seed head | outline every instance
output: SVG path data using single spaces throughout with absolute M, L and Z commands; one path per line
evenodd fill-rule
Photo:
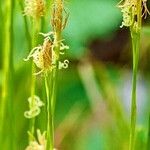
M 147 0 L 142 0 L 142 5 L 141 3 L 142 8 L 138 10 L 138 4 L 139 3 L 138 0 L 121 0 L 121 1 L 118 5 L 119 9 L 120 8 L 123 15 L 123 19 L 121 27 L 125 26 L 128 27 L 129 27 L 133 25 L 134 27 L 136 20 L 137 22 L 138 12 L 139 11 L 141 11 L 142 16 L 141 17 L 145 16 L 143 17 L 146 18 L 148 13 L 149 15 L 150 13 L 148 9 L 146 4 Z M 143 15 L 142 13 L 143 10 Z
M 64 7 L 64 0 L 55 0 L 54 3 L 52 13 L 52 18 L 51 23 L 54 31 L 59 32 L 65 28 L 69 15 L 69 13 L 67 13 Z
M 136 0 L 124 0 L 126 1 L 121 1 L 118 5 L 119 9 L 120 8 L 123 15 L 123 19 L 122 23 L 121 28 L 124 26 L 129 27 L 134 23 L 134 18 L 136 14 L 137 16 L 137 5 Z
M 31 17 L 35 18 L 39 18 L 43 16 L 44 14 L 45 7 L 45 3 L 44 0 L 25 0 L 25 5 L 24 14 Z
M 31 58 L 33 58 L 33 61 L 38 68 L 42 70 L 34 74 L 37 75 L 43 72 L 46 73 L 53 70 L 56 66 L 56 63 L 58 59 L 58 57 L 54 49 L 60 44 L 60 50 L 59 54 L 62 55 L 64 54 L 64 50 L 66 50 L 70 48 L 62 42 L 63 40 L 55 42 L 52 41 L 51 38 L 55 41 L 56 35 L 52 32 L 48 32 L 50 33 L 39 33 L 44 36 L 44 40 L 43 44 L 32 49 L 30 53 L 29 54 L 26 59 L 23 60 L 27 61 Z M 64 69 L 68 67 L 68 60 L 65 60 L 63 63 L 59 62 L 59 69 L 65 68 Z

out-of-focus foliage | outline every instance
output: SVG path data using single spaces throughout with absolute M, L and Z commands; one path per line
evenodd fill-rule
M 129 117 L 129 112 L 131 80 L 131 70 L 124 65 L 124 66 L 108 63 L 99 62 L 94 58 L 87 58 L 89 52 L 93 53 L 89 49 L 89 44 L 93 42 L 93 40 L 98 39 L 106 40 L 114 36 L 119 28 L 121 20 L 121 15 L 116 6 L 119 0 L 68 0 L 66 3 L 66 10 L 70 12 L 68 23 L 63 35 L 66 43 L 69 45 L 70 49 L 67 53 L 70 64 L 67 70 L 60 71 L 59 78 L 59 83 L 55 115 L 56 147 L 59 150 L 111 150 L 126 150 L 129 137 L 125 134 L 128 133 Z M 12 98 L 14 105 L 15 134 L 14 137 L 16 146 L 16 150 L 23 150 L 27 145 L 28 136 L 27 131 L 29 127 L 29 121 L 24 117 L 24 113 L 28 108 L 28 104 L 27 99 L 30 94 L 30 82 L 31 70 L 30 63 L 24 63 L 23 59 L 28 53 L 30 51 L 24 23 L 23 12 L 17 0 L 15 0 L 14 11 L 14 44 L 14 84 L 14 97 Z M 143 104 L 141 109 L 142 113 L 138 120 L 139 126 L 144 126 L 138 131 L 137 140 L 137 150 L 140 150 L 147 141 L 147 120 L 149 109 L 149 103 L 148 101 L 150 97 L 148 90 L 145 90 L 145 87 L 150 88 L 150 75 L 148 71 L 144 74 L 141 73 L 142 82 L 140 82 L 138 96 L 140 97 L 139 102 Z M 37 77 L 37 87 L 36 91 L 43 101 L 45 92 L 42 86 L 43 81 L 42 77 Z M 44 18 L 42 24 L 43 26 L 42 31 L 47 33 L 50 29 L 50 11 L 49 9 L 45 20 Z M 36 119 L 37 127 L 44 130 L 45 126 L 44 122 L 46 114 L 45 115 L 43 107 L 41 115 Z M 143 29 L 143 34 L 147 33 L 148 37 L 145 42 L 149 43 L 147 46 L 149 51 L 150 44 L 149 40 L 150 31 L 149 27 Z M 1 43 L 0 45 L 0 68 L 2 65 L 2 61 L 6 58 L 2 58 L 2 54 Z M 2 70 L 0 70 L 0 87 L 3 76 Z M 88 62 L 92 65 L 93 70 L 88 69 Z M 145 50 L 142 56 L 143 58 L 148 57 Z M 78 67 L 83 66 L 87 72 L 86 73 Z M 32 33 L 32 29 L 28 19 L 30 33 Z M 83 80 L 81 74 L 85 75 L 87 80 Z M 2 23 L 0 20 L 0 30 L 2 33 Z M 93 94 L 97 94 L 94 98 L 97 100 L 93 102 Z M 126 44 L 121 48 L 126 50 Z M 141 96 L 141 91 L 147 94 Z M 2 1 L 0 1 L 0 8 L 2 8 Z M 93 103 L 98 107 L 93 108 Z M 0 36 L 0 43 L 2 40 L 2 36 Z M 45 4 L 49 6 L 49 1 Z M 122 112 L 120 112 L 120 107 L 122 108 Z M 95 87 L 98 91 L 94 91 Z M 88 92 L 86 88 L 90 89 Z M 0 17 L 1 15 L 1 9 L 0 10 Z M 93 78 L 88 78 L 89 76 Z
M 80 1 L 78 0 L 74 0 L 68 4 L 68 8 L 70 12 L 70 19 L 68 25 L 68 26 L 65 31 L 65 36 L 67 40 L 70 44 L 71 49 L 70 53 L 71 57 L 75 57 L 77 58 L 83 56 L 87 47 L 88 42 L 98 37 L 104 38 L 109 35 L 113 33 L 117 28 L 120 22 L 120 18 L 121 18 L 119 11 L 116 6 L 117 1 L 115 0 L 88 0 L 84 0 Z

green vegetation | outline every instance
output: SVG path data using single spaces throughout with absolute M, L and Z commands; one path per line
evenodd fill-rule
M 149 0 L 109 0 L 74 0 L 70 1 L 60 0 L 6 0 L 0 2 L 0 30 L 1 34 L 0 39 L 0 149 L 5 150 L 109 150 L 150 150 L 150 101 L 150 76 L 149 57 L 150 41 Z

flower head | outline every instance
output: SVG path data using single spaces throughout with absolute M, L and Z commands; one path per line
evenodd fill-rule
M 39 33 L 44 36 L 44 40 L 43 44 L 39 46 L 32 49 L 27 58 L 23 60 L 27 61 L 31 58 L 33 58 L 33 61 L 38 68 L 41 69 L 39 72 L 35 73 L 35 75 L 41 74 L 42 72 L 46 73 L 53 70 L 56 66 L 57 61 L 58 59 L 58 55 L 55 51 L 54 49 L 60 44 L 60 50 L 59 54 L 63 55 L 65 49 L 69 49 L 69 47 L 68 46 L 63 44 L 62 40 L 60 41 L 54 42 L 52 42 L 57 40 L 55 40 L 56 37 L 54 33 L 52 32 L 50 32 L 45 34 L 43 33 Z M 63 68 L 67 68 L 69 63 L 68 60 L 65 60 L 63 63 L 59 62 L 59 69 Z M 53 41 L 52 41 L 51 39 L 53 39 Z
M 25 5 L 24 14 L 28 16 L 30 16 L 34 18 L 39 18 L 44 15 L 45 5 L 45 4 L 44 0 L 25 0 Z
M 126 27 L 130 27 L 134 22 L 134 18 L 136 14 L 137 16 L 137 5 L 136 0 L 124 0 L 126 1 L 121 1 L 118 5 L 119 9 L 120 8 L 123 15 L 123 19 L 121 27 L 126 26 Z
M 55 32 L 59 31 L 59 32 L 65 28 L 69 15 L 69 13 L 67 13 L 64 7 L 64 1 L 62 0 L 55 0 L 53 7 L 53 9 L 52 13 L 53 11 L 51 23 L 54 31 L 57 31 Z
M 146 4 L 147 0 L 143 0 L 140 2 L 142 2 L 141 6 L 142 8 L 138 10 L 138 3 L 140 3 L 136 0 L 122 0 L 118 5 L 119 9 L 120 8 L 123 15 L 123 19 L 121 27 L 125 26 L 128 27 L 132 26 L 133 24 L 133 27 L 136 21 L 137 23 L 138 11 L 141 11 L 142 16 L 140 17 L 143 17 L 143 15 L 145 19 L 148 13 L 149 15 L 150 13 L 148 9 Z M 142 11 L 143 9 L 143 13 L 142 15 Z

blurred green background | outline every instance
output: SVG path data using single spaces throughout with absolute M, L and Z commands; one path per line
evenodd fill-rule
M 132 78 L 132 54 L 130 40 L 130 35 L 128 29 L 124 28 L 120 28 L 122 18 L 120 11 L 116 6 L 119 1 L 117 0 L 68 0 L 65 2 L 67 10 L 70 14 L 67 26 L 63 33 L 63 37 L 70 48 L 65 56 L 70 61 L 69 68 L 64 70 L 60 70 L 59 74 L 59 78 L 57 98 L 55 118 L 55 147 L 59 150 L 127 150 L 129 137 L 130 107 L 130 101 Z M 28 104 L 27 100 L 30 94 L 30 80 L 31 78 L 30 63 L 23 62 L 23 58 L 25 58 L 30 50 L 28 41 L 25 33 L 26 33 L 23 14 L 23 11 L 19 4 L 19 0 L 15 0 L 14 6 L 13 10 L 14 10 L 13 44 L 14 80 L 14 84 L 13 88 L 14 94 L 12 98 L 14 114 L 13 115 L 13 122 L 15 129 L 14 138 L 16 142 L 16 150 L 23 150 L 28 144 L 28 138 L 27 131 L 29 127 L 29 120 L 24 117 L 24 113 L 28 108 Z M 137 150 L 144 150 L 147 141 L 148 133 L 149 104 L 150 94 L 149 90 L 150 88 L 150 68 L 149 64 L 150 56 L 150 16 L 143 24 L 141 45 L 137 95 L 138 103 L 138 112 L 137 135 L 136 144 Z M 43 101 L 45 96 L 42 76 L 38 76 L 36 83 L 36 94 L 40 96 Z M 45 127 L 45 108 L 42 108 L 42 112 L 36 120 L 36 127 L 44 131 Z M 51 30 L 50 23 L 50 13 L 49 9 L 47 15 L 42 22 L 42 32 L 47 32 Z M 0 91 L 3 79 L 2 64 L 5 58 L 2 57 L 2 49 L 0 46 Z M 0 1 L 1 12 L 5 12 L 2 1 Z M 0 21 L 1 33 L 3 32 L 3 21 Z M 1 44 L 4 36 L 0 36 Z M 29 31 L 32 32 L 32 30 L 29 24 Z M 6 136 L 9 136 L 9 132 L 6 132 Z M 49 1 L 45 4 L 49 6 Z M 27 20 L 28 24 L 31 20 Z

